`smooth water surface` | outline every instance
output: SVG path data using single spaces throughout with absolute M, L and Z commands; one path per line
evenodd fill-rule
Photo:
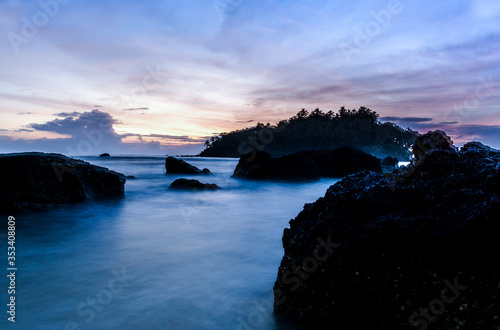
M 107 159 L 88 157 L 83 159 L 137 178 L 126 182 L 126 197 L 118 201 L 92 202 L 62 207 L 52 211 L 16 215 L 17 311 L 15 328 L 26 329 L 294 329 L 292 325 L 279 322 L 272 313 L 273 293 L 272 289 L 283 252 L 281 241 L 283 230 L 305 205 L 324 195 L 327 188 L 338 180 L 330 179 L 305 183 L 256 182 L 231 178 L 237 159 L 185 158 L 190 163 L 201 168 L 208 167 L 215 176 L 196 176 L 200 181 L 218 184 L 224 190 L 207 192 L 183 192 L 167 190 L 170 183 L 181 176 L 165 175 L 164 158 L 114 157 Z M 4 317 L 0 323 L 2 327 L 12 327 L 4 313 Z M 5 235 L 0 237 L 3 251 L 7 250 Z M 3 301 L 7 302 L 6 290 L 2 290 Z

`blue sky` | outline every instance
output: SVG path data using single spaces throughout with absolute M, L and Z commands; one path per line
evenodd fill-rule
M 261 0 L 114 1 L 43 0 L 39 1 L 0 0 L 0 99 L 2 111 L 0 126 L 0 152 L 38 150 L 77 155 L 94 154 L 102 152 L 159 154 L 199 152 L 205 139 L 215 133 L 242 128 L 258 121 L 274 123 L 291 116 L 302 108 L 335 110 L 344 105 L 349 108 L 366 106 L 378 112 L 382 118 L 423 132 L 437 128 L 444 129 L 458 143 L 475 139 L 500 149 L 500 3 L 486 0 L 428 1 L 393 0 L 389 1 L 265 1 Z

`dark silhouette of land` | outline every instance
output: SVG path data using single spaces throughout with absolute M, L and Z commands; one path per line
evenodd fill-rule
M 404 129 L 391 122 L 380 122 L 378 114 L 365 106 L 358 109 L 348 109 L 341 107 L 338 112 L 329 111 L 325 113 L 319 109 L 309 112 L 303 109 L 290 119 L 281 121 L 275 125 L 259 123 L 255 126 L 214 136 L 205 142 L 205 149 L 199 155 L 206 157 L 238 157 L 253 150 L 265 151 L 275 158 L 305 150 L 327 150 L 345 146 L 355 147 L 380 158 L 391 156 L 404 161 L 410 159 L 411 154 L 409 150 L 419 133 L 408 128 Z

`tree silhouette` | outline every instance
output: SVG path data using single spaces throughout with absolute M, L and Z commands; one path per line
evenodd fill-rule
M 409 149 L 414 142 L 418 133 L 410 129 L 404 129 L 393 123 L 388 122 L 380 123 L 378 114 L 374 111 L 363 106 L 358 109 L 347 109 L 343 106 L 336 113 L 332 111 L 324 112 L 317 108 L 310 113 L 305 109 L 301 109 L 296 115 L 287 120 L 282 120 L 275 125 L 259 123 L 256 126 L 217 135 L 212 137 L 205 142 L 205 150 L 201 152 L 200 156 L 213 157 L 240 157 L 243 150 L 248 152 L 256 148 L 264 150 L 276 157 L 304 150 L 330 149 L 345 146 L 353 146 L 378 157 L 393 156 L 401 160 L 408 160 L 411 155 Z

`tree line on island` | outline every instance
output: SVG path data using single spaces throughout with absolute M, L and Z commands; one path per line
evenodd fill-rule
M 238 157 L 254 149 L 267 152 L 275 158 L 305 150 L 327 150 L 345 146 L 351 146 L 381 158 L 389 155 L 403 161 L 411 159 L 410 149 L 419 133 L 408 128 L 404 129 L 391 122 L 380 122 L 378 113 L 368 108 L 363 106 L 358 109 L 348 109 L 341 107 L 338 112 L 329 111 L 325 113 L 318 108 L 309 113 L 306 109 L 300 110 L 296 115 L 286 120 L 282 120 L 274 125 L 259 123 L 255 126 L 220 134 L 212 137 L 205 142 L 205 148 L 199 155 L 206 157 Z

